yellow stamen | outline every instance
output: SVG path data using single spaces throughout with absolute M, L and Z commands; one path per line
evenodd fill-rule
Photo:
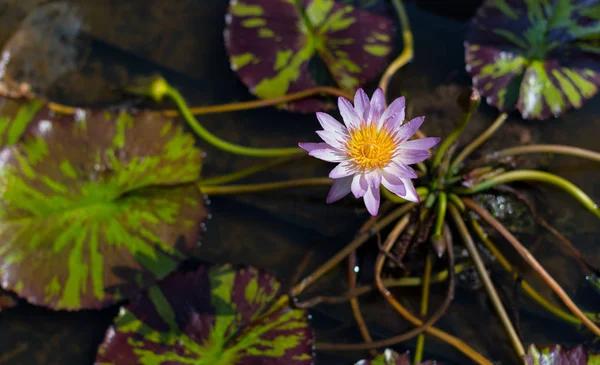
M 397 146 L 397 144 L 394 140 L 394 136 L 385 128 L 378 129 L 377 125 L 367 125 L 350 131 L 350 138 L 346 146 L 348 155 L 359 168 L 364 171 L 368 171 L 385 167 L 390 163 Z

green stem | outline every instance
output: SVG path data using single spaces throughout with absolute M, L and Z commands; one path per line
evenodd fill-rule
M 507 113 L 502 113 L 494 122 L 493 124 L 474 140 L 465 147 L 461 152 L 454 160 L 451 164 L 449 171 L 449 173 L 453 175 L 457 173 L 460 166 L 463 161 L 476 149 L 480 146 L 501 127 L 507 118 Z
M 384 187 L 382 185 L 381 190 L 381 192 L 385 198 L 394 203 L 402 204 L 405 203 L 410 202 L 407 200 L 402 198 L 391 192 Z M 417 194 L 419 197 L 420 201 L 422 201 L 428 197 L 429 192 L 428 188 L 424 187 L 418 187 L 417 189 L 416 187 Z
M 379 86 L 383 91 L 385 96 L 387 94 L 387 90 L 392 78 L 397 71 L 412 60 L 414 54 L 413 37 L 410 26 L 410 23 L 405 9 L 402 0 L 391 0 L 394 6 L 398 16 L 400 24 L 402 28 L 402 32 L 404 47 L 400 55 L 389 65 L 380 79 Z
M 294 155 L 272 160 L 266 163 L 254 166 L 232 173 L 214 177 L 208 178 L 201 180 L 200 184 L 203 186 L 207 186 L 220 185 L 229 183 L 237 181 L 260 172 L 264 171 L 268 169 L 291 161 L 299 156 Z
M 291 148 L 255 148 L 237 145 L 223 140 L 209 132 L 193 115 L 184 99 L 177 90 L 168 85 L 162 78 L 154 82 L 157 83 L 165 83 L 159 87 L 154 86 L 152 89 L 156 92 L 155 99 L 160 100 L 163 96 L 167 96 L 175 102 L 185 120 L 196 134 L 205 141 L 217 148 L 230 153 L 240 155 L 252 157 L 277 157 L 288 156 L 303 153 L 303 150 L 297 147 Z
M 331 185 L 332 180 L 328 178 L 308 178 L 266 183 L 230 185 L 221 186 L 205 185 L 202 181 L 198 183 L 198 186 L 203 193 L 211 195 L 229 195 L 247 193 L 252 193 L 277 190 L 288 188 L 291 188 L 307 186 L 316 186 Z
M 562 145 L 542 144 L 540 145 L 535 145 L 521 146 L 509 148 L 493 153 L 486 157 L 488 160 L 524 154 L 545 153 L 559 154 L 587 159 L 596 162 L 600 162 L 600 153 L 582 148 Z
M 469 110 L 464 113 L 455 129 L 451 132 L 449 136 L 445 138 L 433 157 L 432 164 L 432 170 L 439 166 L 448 150 L 457 139 L 463 132 L 465 128 L 470 121 L 473 114 L 473 110 Z
M 442 235 L 443 225 L 444 225 L 447 208 L 447 194 L 444 192 L 440 192 L 437 200 L 436 211 L 436 215 L 433 234 L 431 238 L 433 240 L 440 239 Z
M 454 206 L 450 206 L 449 211 L 452 218 L 467 248 L 480 278 L 492 304 L 508 335 L 515 351 L 521 360 L 525 355 L 525 349 L 508 315 L 492 282 L 484 265 L 483 261 L 465 224 L 460 213 Z
M 584 192 L 571 182 L 559 176 L 545 172 L 533 170 L 515 170 L 498 175 L 482 182 L 475 186 L 469 188 L 461 187 L 454 189 L 456 193 L 464 195 L 474 194 L 491 188 L 497 185 L 518 181 L 536 181 L 545 183 L 561 189 L 565 191 L 578 201 L 586 208 L 600 219 L 600 210 L 594 201 Z
M 430 255 L 427 255 L 424 272 L 421 305 L 420 312 L 423 319 L 426 316 L 428 311 L 429 295 L 432 267 L 432 260 Z M 425 336 L 423 332 L 418 335 L 415 356 L 413 362 L 416 365 L 420 364 L 422 360 L 423 356 L 424 347 L 425 341 Z

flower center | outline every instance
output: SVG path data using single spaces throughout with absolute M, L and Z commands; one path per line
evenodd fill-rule
M 369 125 L 350 131 L 350 138 L 347 144 L 347 151 L 349 156 L 358 167 L 363 171 L 367 171 L 384 168 L 390 163 L 397 146 L 393 135 L 385 128 L 378 129 L 376 125 Z

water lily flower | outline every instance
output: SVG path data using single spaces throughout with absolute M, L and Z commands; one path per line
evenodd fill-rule
M 422 162 L 431 156 L 428 150 L 437 144 L 441 139 L 434 137 L 410 140 L 423 123 L 425 117 L 419 117 L 404 123 L 405 113 L 405 98 L 401 97 L 392 102 L 387 109 L 383 91 L 377 88 L 370 101 L 363 89 L 358 89 L 355 95 L 354 106 L 342 96 L 338 100 L 338 106 L 344 125 L 326 113 L 317 113 L 317 118 L 324 130 L 315 131 L 325 143 L 300 143 L 299 146 L 308 152 L 310 156 L 329 162 L 340 163 L 328 174 L 334 181 L 326 201 L 331 204 L 352 192 L 356 198 L 363 198 L 367 209 L 371 215 L 377 215 L 380 203 L 380 184 L 391 192 L 409 201 L 418 202 L 419 198 L 411 179 L 417 178 L 417 173 L 408 165 Z

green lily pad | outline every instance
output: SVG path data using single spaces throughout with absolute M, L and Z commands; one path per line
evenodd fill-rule
M 372 359 L 366 359 L 358 361 L 355 365 L 412 365 L 408 352 L 399 355 L 396 351 L 390 349 L 386 349 L 383 353 L 379 355 Z M 420 365 L 442 365 L 441 363 L 432 361 L 419 362 Z
M 129 296 L 170 274 L 197 244 L 201 224 L 207 215 L 202 194 L 195 185 L 201 171 L 201 151 L 196 148 L 193 136 L 184 132 L 182 127 L 155 113 L 96 110 L 78 110 L 72 115 L 59 114 L 42 105 L 33 114 L 29 103 L 27 109 L 13 108 L 28 111 L 26 117 L 0 117 L 9 131 L 3 143 L 9 145 L 0 151 L 0 276 L 3 287 L 33 303 L 59 309 L 99 308 Z M 16 135 L 28 124 L 20 140 Z
M 600 0 L 487 0 L 480 8 L 473 20 L 465 43 L 467 70 L 472 77 L 474 86 L 485 96 L 488 103 L 505 112 L 517 108 L 525 119 L 545 119 L 558 116 L 569 109 L 579 107 L 597 93 L 600 82 Z
M 585 350 L 581 345 L 570 349 L 564 347 L 560 345 L 554 345 L 541 349 L 534 345 L 529 345 L 528 352 L 525 356 L 525 363 L 528 365 L 595 365 L 600 364 L 600 355 L 593 354 Z
M 286 297 L 282 295 L 281 284 L 272 276 L 254 268 L 236 268 L 225 266 L 201 266 L 195 272 L 175 273 L 155 286 L 129 306 L 122 308 L 112 327 L 108 330 L 97 354 L 96 365 L 128 365 L 132 364 L 153 365 L 256 365 L 260 364 L 281 365 L 313 365 L 313 338 L 306 311 L 290 308 Z
M 390 19 L 332 0 L 301 0 L 297 2 L 288 0 L 231 0 L 226 21 L 225 39 L 232 68 L 251 92 L 260 98 L 273 98 L 319 86 L 319 82 L 312 77 L 309 65 L 316 55 L 322 60 L 331 76 L 340 88 L 352 93 L 359 87 L 379 75 L 387 65 L 392 46 L 393 23 Z M 325 109 L 328 105 L 321 99 L 307 99 L 288 105 L 287 109 L 305 112 L 312 112 Z

